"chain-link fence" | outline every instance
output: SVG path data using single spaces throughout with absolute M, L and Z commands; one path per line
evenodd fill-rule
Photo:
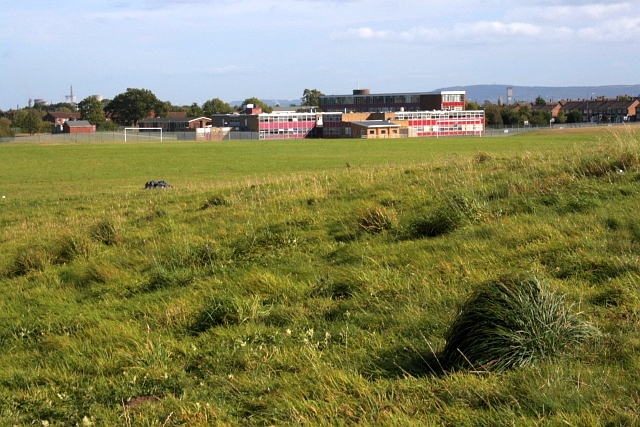
M 111 131 L 109 132 L 53 134 L 39 134 L 27 136 L 0 138 L 0 143 L 15 142 L 53 143 L 88 142 L 124 142 L 124 131 Z M 634 122 L 630 123 L 612 123 L 608 124 L 592 123 L 554 124 L 550 126 L 534 126 L 514 125 L 488 126 L 482 134 L 471 135 L 467 137 L 505 137 L 533 131 L 555 129 L 633 126 L 640 126 L 640 123 Z M 147 131 L 139 132 L 128 131 L 127 136 L 127 142 L 159 142 L 161 138 L 160 133 Z M 162 132 L 162 141 L 196 141 L 196 132 Z M 260 132 L 247 132 L 233 131 L 227 133 L 221 140 L 260 140 Z
M 545 130 L 573 129 L 582 128 L 607 127 L 634 126 L 639 126 L 640 122 L 629 122 L 625 123 L 563 123 L 565 124 L 555 123 L 550 126 L 526 125 L 505 125 L 487 126 L 483 135 L 487 137 L 493 136 L 497 137 L 502 136 L 510 136 L 532 131 Z

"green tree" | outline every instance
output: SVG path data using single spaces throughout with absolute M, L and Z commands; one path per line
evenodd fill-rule
M 204 111 L 195 101 L 189 108 L 186 114 L 190 117 L 200 117 L 204 116 Z
M 485 101 L 482 106 L 485 112 L 485 119 L 487 125 L 502 125 L 503 121 L 500 110 L 500 107 L 494 104 L 489 101 Z
M 103 111 L 102 103 L 93 97 L 87 97 L 78 103 L 78 108 L 80 112 L 82 120 L 88 120 L 91 124 L 96 125 L 96 128 L 100 129 L 104 128 L 106 121 Z
M 632 97 L 628 95 L 624 94 L 626 95 L 619 95 L 617 98 L 618 101 L 631 101 L 632 99 Z
M 557 115 L 555 122 L 558 123 L 567 123 L 567 117 L 566 113 L 562 110 L 560 110 Z
M 159 111 L 164 111 L 165 107 L 164 103 L 160 101 L 152 92 L 146 89 L 142 89 L 128 88 L 126 92 L 117 95 L 104 109 L 104 111 L 111 114 L 113 119 L 118 123 L 124 125 L 137 125 L 138 121 L 148 117 L 154 111 L 157 116 Z
M 582 113 L 578 110 L 571 110 L 567 115 L 567 123 L 582 123 L 583 119 Z
M 241 107 L 239 108 L 244 109 L 248 104 L 252 104 L 255 106 L 259 108 L 261 108 L 264 113 L 271 113 L 273 110 L 273 108 L 269 106 L 262 101 L 255 97 L 251 97 L 253 98 L 248 98 L 244 100 Z
M 153 111 L 154 111 L 156 117 L 169 117 L 169 113 L 171 110 L 172 104 L 168 101 L 164 102 L 160 101 L 159 100 Z
M 531 113 L 530 124 L 535 125 L 542 126 L 549 125 L 550 123 L 551 117 L 551 113 L 546 111 L 534 111 Z
M 520 108 L 518 112 L 518 120 L 517 124 L 524 124 L 525 122 L 526 121 L 531 122 L 532 114 L 531 109 L 527 106 L 526 105 L 521 107 Z
M 478 103 L 476 102 L 470 101 L 466 101 L 465 106 L 465 110 L 474 111 L 480 110 L 480 107 Z
M 302 106 L 319 106 L 319 100 L 320 96 L 324 96 L 324 93 L 316 89 L 304 89 L 302 99 L 301 97 Z
M 1 119 L 0 117 L 0 137 L 13 137 L 14 135 L 13 131 L 11 129 L 12 125 L 11 121 L 7 118 L 6 117 L 2 117 Z
M 39 110 L 31 108 L 32 109 L 25 109 L 17 111 L 14 115 L 13 126 L 20 128 L 22 132 L 26 132 L 32 135 L 40 131 L 42 127 L 42 112 Z
M 540 95 L 539 94 L 535 101 L 535 104 L 538 106 L 545 106 L 547 104 L 544 98 Z
M 203 104 L 202 108 L 206 117 L 210 117 L 216 114 L 224 114 L 233 112 L 233 108 L 227 103 L 218 98 L 214 98 L 207 101 Z
M 513 106 L 509 105 L 505 105 L 501 107 L 500 112 L 504 125 L 517 125 L 519 121 L 519 114 Z
M 40 105 L 40 108 L 49 112 L 73 112 L 77 111 L 76 107 L 72 104 L 64 102 L 60 103 L 52 104 L 45 106 Z

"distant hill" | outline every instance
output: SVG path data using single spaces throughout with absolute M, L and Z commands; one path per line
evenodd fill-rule
M 551 100 L 555 101 L 563 99 L 584 99 L 588 97 L 596 97 L 600 96 L 611 97 L 615 97 L 619 95 L 628 95 L 634 97 L 640 96 L 640 85 L 583 86 L 569 87 L 523 86 L 515 86 L 504 84 L 494 84 L 492 85 L 483 85 L 457 86 L 437 89 L 434 91 L 453 90 L 462 90 L 466 91 L 468 100 L 481 103 L 487 100 L 497 104 L 500 94 L 507 103 L 507 87 L 513 87 L 513 95 L 514 101 L 521 101 L 532 102 L 540 95 L 548 101 Z

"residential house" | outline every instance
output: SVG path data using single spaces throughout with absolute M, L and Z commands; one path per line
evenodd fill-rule
M 550 102 L 545 105 L 538 105 L 533 103 L 529 106 L 531 111 L 541 111 L 548 112 L 552 118 L 557 118 L 559 112 L 560 112 L 565 101 L 558 102 Z
M 622 100 L 614 98 L 608 98 L 601 97 L 593 99 L 577 100 L 578 101 L 569 100 L 560 108 L 567 114 L 572 111 L 581 111 L 583 118 L 583 122 L 606 123 L 613 123 L 634 122 L 638 120 L 637 116 L 640 104 L 640 99 Z
M 74 112 L 70 113 L 62 112 L 49 112 L 44 116 L 42 120 L 50 122 L 55 125 L 62 126 L 66 121 L 73 120 L 80 120 L 81 116 L 80 112 Z

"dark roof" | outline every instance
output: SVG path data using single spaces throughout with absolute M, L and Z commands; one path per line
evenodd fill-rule
M 78 112 L 74 112 L 70 113 L 64 112 L 50 112 L 47 114 L 57 119 L 59 118 L 76 119 L 80 119 L 82 113 Z
M 588 110 L 626 109 L 631 108 L 638 102 L 637 98 L 630 101 L 604 100 L 593 99 L 595 100 L 589 100 L 569 101 L 561 108 L 566 111 L 577 110 L 586 110 L 588 105 Z
M 360 126 L 369 128 L 382 127 L 402 127 L 398 124 L 396 124 L 389 121 L 377 120 L 369 120 L 365 121 L 355 121 L 351 123 L 353 123 Z
M 196 118 L 190 117 L 186 117 L 182 118 L 149 118 L 138 121 L 138 123 L 167 123 L 171 122 L 175 123 L 186 122 L 190 122 L 202 119 L 209 120 L 211 119 L 207 117 L 200 117 Z
M 530 105 L 530 109 L 533 111 L 545 111 L 550 112 L 554 110 L 556 108 L 562 106 L 558 103 L 554 102 L 555 103 L 548 103 L 545 105 L 538 105 L 534 103 Z
M 90 122 L 85 120 L 71 120 L 64 123 L 70 127 L 90 127 L 92 126 Z

